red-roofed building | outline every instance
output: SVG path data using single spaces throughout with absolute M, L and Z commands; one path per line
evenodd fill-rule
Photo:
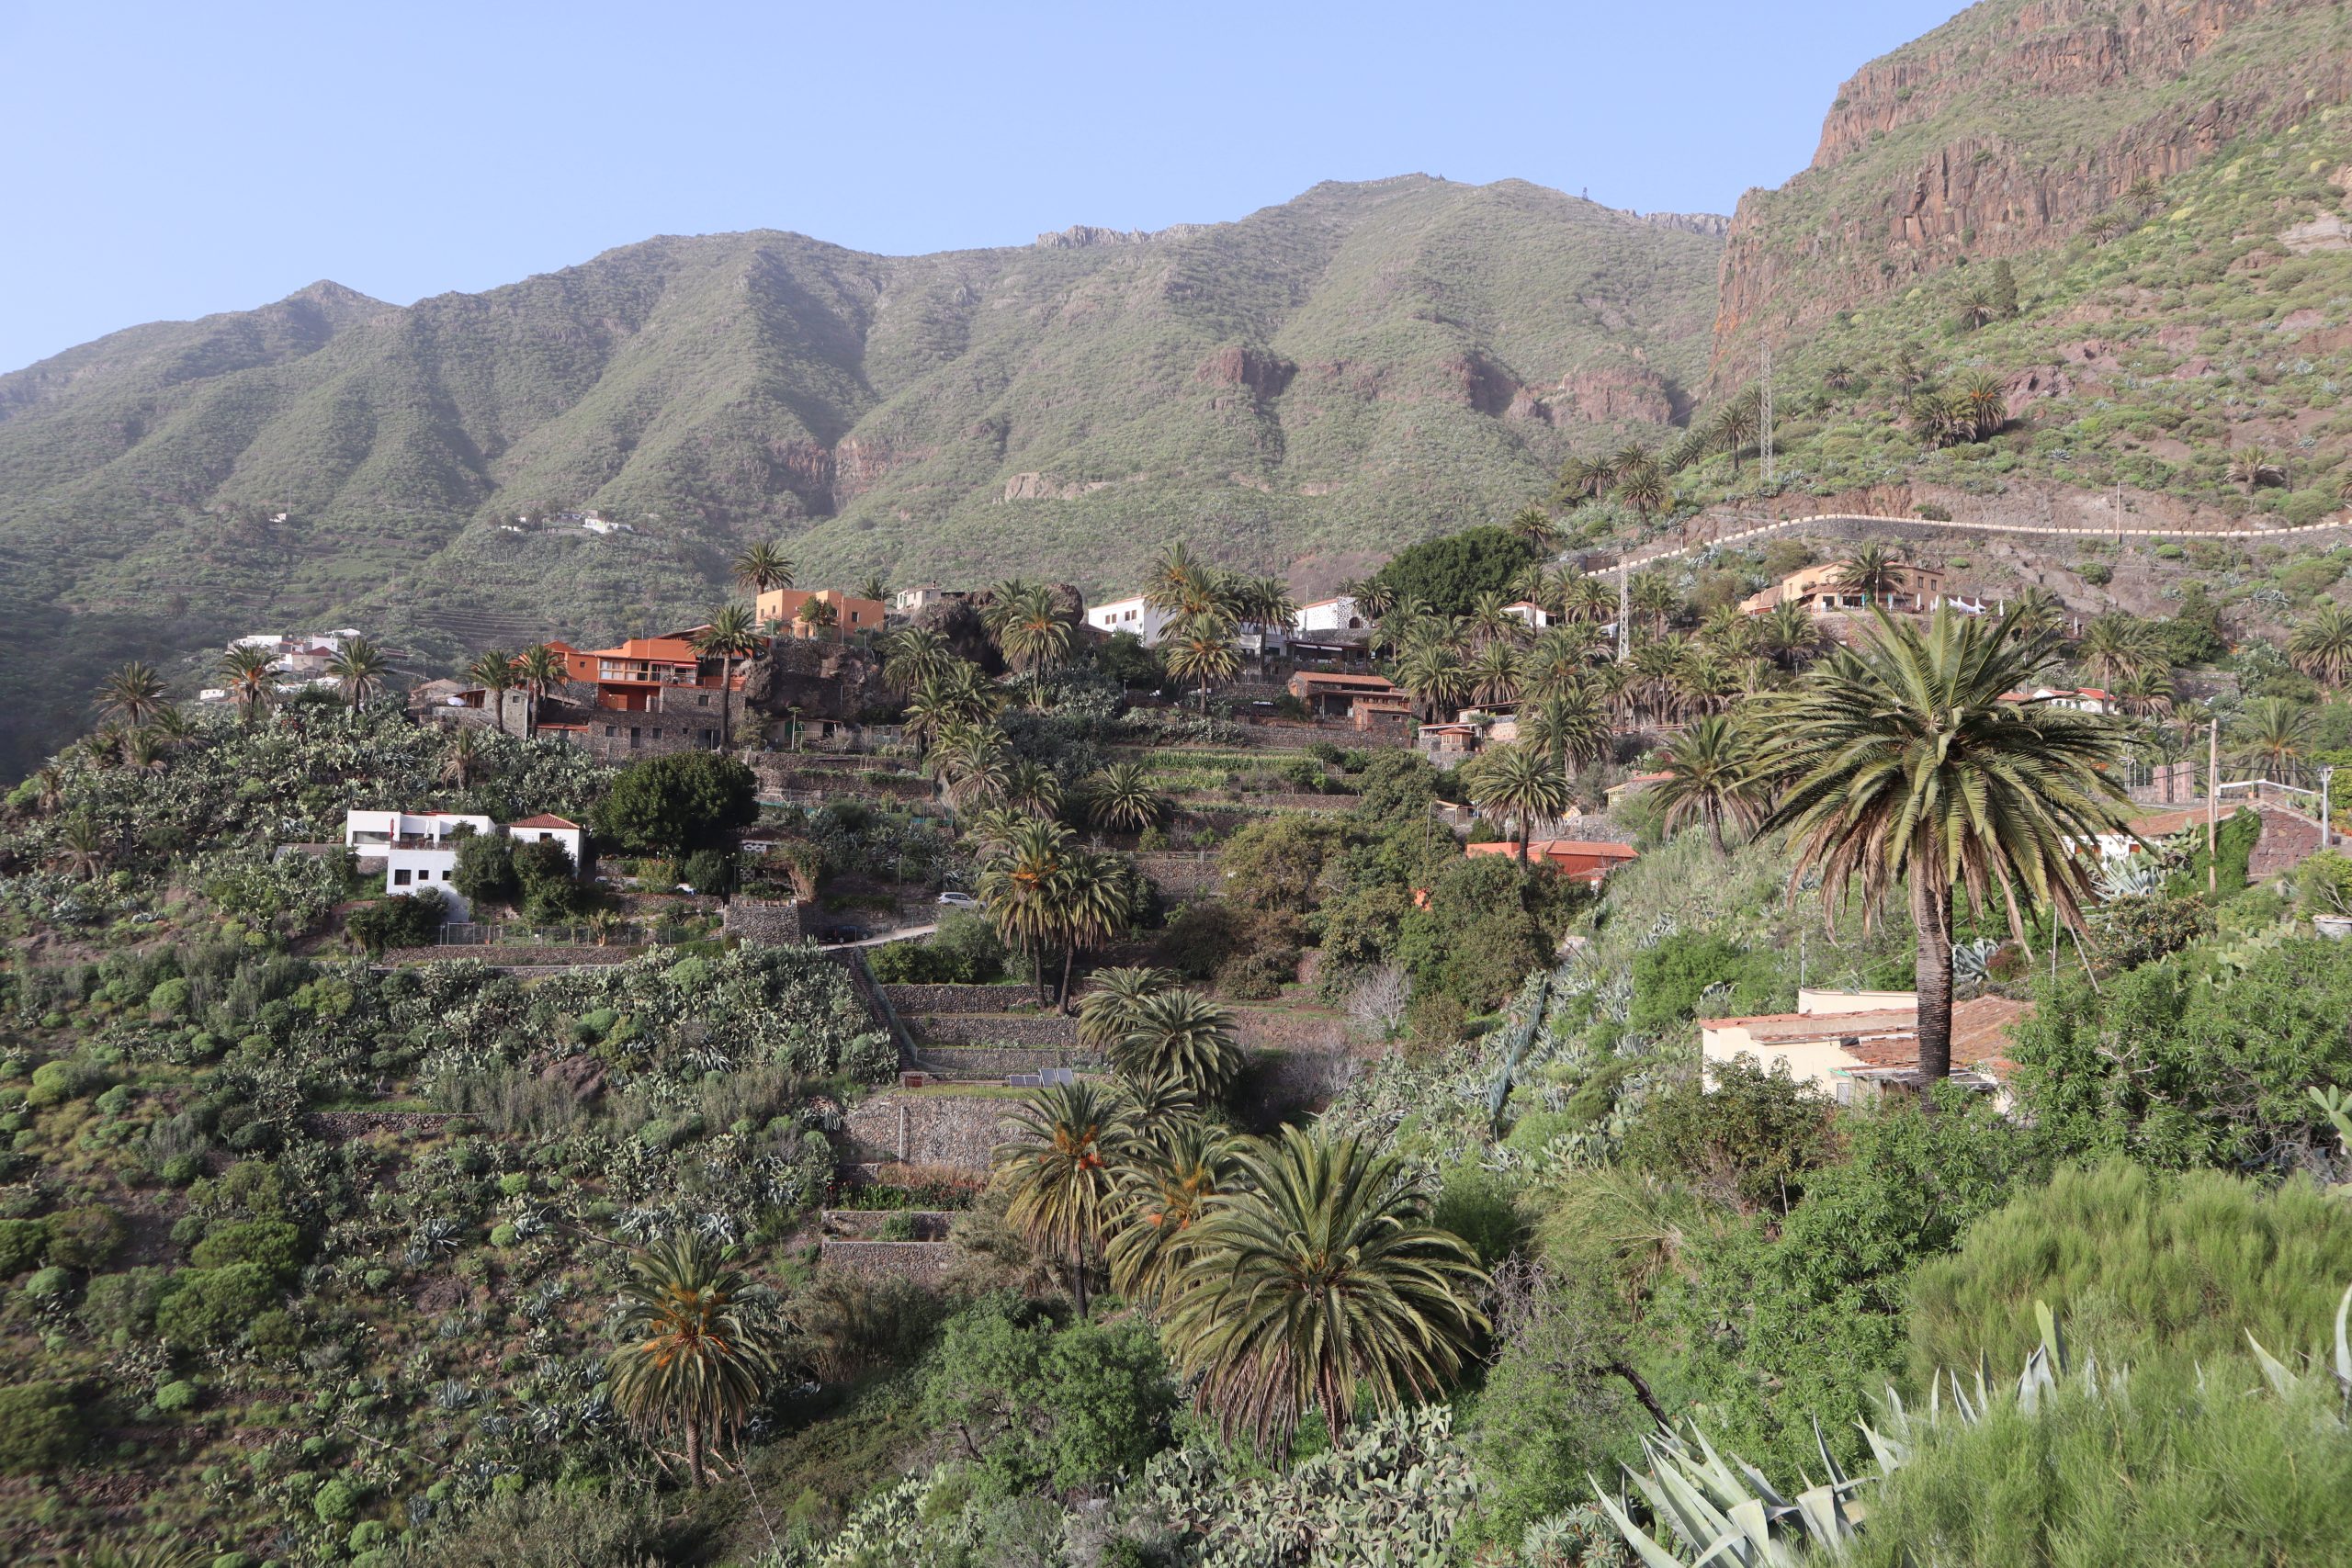
M 1639 856 L 1631 845 L 1594 840 L 1539 839 L 1529 841 L 1528 852 L 1530 863 L 1545 865 L 1563 875 L 1599 888 L 1610 872 Z M 1464 852 L 1471 856 L 1500 854 L 1517 856 L 1518 846 L 1515 840 L 1469 844 Z
M 1746 1056 L 1768 1070 L 1777 1067 L 1833 1095 L 1841 1103 L 1852 1103 L 1858 1084 L 1872 1095 L 1886 1089 L 1917 1089 L 1918 1068 L 1917 1012 L 1913 993 L 1802 993 L 1798 1012 L 1701 1020 L 1702 1060 L 1711 1065 Z M 1954 1078 L 1999 1091 L 2012 1066 L 2007 1056 L 2010 1029 L 2031 1010 L 2029 1003 L 1987 995 L 1958 1002 L 1953 1010 L 1951 1060 Z

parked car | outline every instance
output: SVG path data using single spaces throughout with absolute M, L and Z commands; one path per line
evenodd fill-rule
M 940 907 L 960 909 L 976 909 L 979 908 L 979 900 L 970 894 L 956 890 L 950 890 L 940 893 L 935 903 Z
M 837 944 L 864 941 L 873 933 L 855 924 L 841 923 L 820 928 L 814 933 L 820 944 Z

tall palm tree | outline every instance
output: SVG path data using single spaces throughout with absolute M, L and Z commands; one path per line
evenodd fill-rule
M 1007 1222 L 1041 1252 L 1069 1260 L 1073 1291 L 1082 1318 L 1087 1314 L 1089 1251 L 1102 1233 L 1114 1207 L 1117 1166 L 1132 1135 L 1120 1099 L 1088 1081 L 1043 1089 L 1023 1101 L 1012 1118 L 1018 1131 L 994 1152 L 991 1175 L 1008 1194 Z
M 503 649 L 490 649 L 481 654 L 469 664 L 466 671 L 467 677 L 481 686 L 487 695 L 499 732 L 504 733 L 503 695 L 506 692 L 514 688 L 519 678 L 514 657 Z
M 62 872 L 86 880 L 94 880 L 105 867 L 110 848 L 107 835 L 86 808 L 69 816 L 59 828 L 51 855 L 51 863 Z
M 259 649 L 241 646 L 228 649 L 220 666 L 226 689 L 245 724 L 252 724 L 275 693 L 275 673 L 273 658 Z
M 1792 602 L 1777 604 L 1759 618 L 1761 646 L 1770 656 L 1792 672 L 1823 646 L 1824 634 L 1819 623 L 1804 605 Z
M 1570 619 L 1593 624 L 1605 623 L 1614 617 L 1616 604 L 1614 593 L 1600 579 L 1578 572 L 1562 596 L 1562 613 Z
M 2062 632 L 2067 623 L 2067 612 L 2064 602 L 2049 590 L 2033 584 L 2021 590 L 2012 607 L 2018 614 L 2020 631 L 2037 634 Z
M 1163 648 L 1162 661 L 1171 676 L 1195 684 L 1202 712 L 1206 714 L 1211 685 L 1231 679 L 1239 670 L 1239 655 L 1232 646 L 1230 624 L 1219 614 L 1206 613 L 1186 617 L 1182 631 Z
M 1204 1103 L 1219 1097 L 1245 1066 L 1246 1055 L 1235 1033 L 1232 1015 L 1194 990 L 1177 988 L 1159 991 L 1136 1001 L 1128 1011 L 1126 1030 L 1109 1043 L 1113 1064 L 1125 1076 L 1141 1078 L 1172 1077 L 1192 1089 Z
M 1481 647 L 1493 642 L 1512 640 L 1528 631 L 1527 625 L 1508 608 L 1508 602 L 1502 592 L 1486 592 L 1476 595 L 1464 619 L 1464 629 L 1472 645 Z
M 856 589 L 856 596 L 876 603 L 885 602 L 888 597 L 888 589 L 882 574 L 870 572 L 860 581 Z
M 950 804 L 960 811 L 978 803 L 1002 803 L 1012 780 L 1013 759 L 1010 739 L 994 725 L 956 723 L 943 728 L 923 763 L 924 772 L 938 781 Z
M 1000 609 L 993 629 L 999 648 L 1011 668 L 1031 675 L 1035 681 L 1067 659 L 1072 643 L 1072 626 L 1060 614 L 1051 589 L 1035 585 L 1024 590 Z
M 1053 913 L 1063 952 L 1063 967 L 1056 1003 L 1067 1012 L 1075 957 L 1080 952 L 1099 949 L 1131 927 L 1136 914 L 1135 895 L 1139 884 L 1129 873 L 1123 855 L 1074 849 L 1068 855 L 1061 879 L 1055 889 Z
M 977 885 L 983 908 L 1007 944 L 1030 956 L 1042 1002 L 1046 999 L 1044 952 L 1063 934 L 1063 884 L 1072 847 L 1069 829 L 1058 823 L 1032 818 L 1011 827 L 1002 849 L 982 863 Z
M 2311 746 L 2311 711 L 2285 697 L 2263 697 L 2248 704 L 2231 728 L 2234 752 L 2249 763 L 2261 768 L 2265 776 L 2278 784 L 2299 784 Z
M 1481 704 L 1511 704 L 1519 699 L 1522 679 L 1522 659 L 1509 642 L 1498 640 L 1487 643 L 1467 664 L 1464 671 L 1473 699 Z
M 1604 760 L 1611 752 L 1615 736 L 1591 686 L 1581 684 L 1555 692 L 1539 705 L 1532 715 L 1521 714 L 1521 744 L 1533 747 L 1546 756 L 1559 772 L 1564 794 L 1572 799 L 1575 793 L 1571 782 L 1575 774 Z
M 1716 853 L 1724 853 L 1724 823 L 1728 818 L 1745 830 L 1761 819 L 1765 805 L 1764 792 L 1755 776 L 1746 737 L 1731 718 L 1718 713 L 1695 719 L 1668 751 L 1660 770 L 1667 775 L 1656 784 L 1653 794 L 1664 809 L 1664 825 L 1669 834 L 1692 819 L 1705 823 Z
M 1164 1336 L 1180 1372 L 1201 1378 L 1200 1399 L 1230 1440 L 1250 1433 L 1263 1450 L 1285 1447 L 1306 1410 L 1318 1409 L 1335 1436 L 1353 1421 L 1360 1387 L 1380 1411 L 1436 1393 L 1457 1373 L 1486 1321 L 1472 1302 L 1484 1279 L 1469 1248 L 1457 1237 L 1429 1224 L 1422 1192 L 1394 1156 L 1373 1152 L 1353 1139 L 1339 1140 L 1285 1126 L 1276 1137 L 1244 1151 L 1236 1185 L 1207 1199 L 1165 1316 Z
M 363 637 L 354 637 L 332 658 L 328 671 L 336 680 L 352 710 L 357 712 L 379 689 L 390 670 L 389 656 L 377 645 Z
M 1555 480 L 1553 494 L 1555 504 L 1572 509 L 1596 497 L 1606 484 L 1608 477 L 1605 464 L 1571 456 L 1564 463 Z
M 699 657 L 716 657 L 721 661 L 720 710 L 720 750 L 731 750 L 731 715 L 733 708 L 733 674 L 735 660 L 756 656 L 762 644 L 753 609 L 738 602 L 729 602 L 712 611 L 708 623 L 695 635 L 691 643 Z
M 1969 440 L 1981 441 L 1999 432 L 2008 418 L 2002 381 L 1991 373 L 1979 370 L 1962 376 L 1951 392 L 1953 423 L 1962 429 Z
M 1863 592 L 1873 604 L 1882 604 L 1898 579 L 1904 562 L 1891 547 L 1878 541 L 1864 541 L 1837 564 L 1830 577 L 1836 584 Z
M 565 685 L 569 677 L 567 662 L 562 653 L 545 642 L 527 648 L 516 661 L 515 671 L 526 693 L 526 731 L 535 734 L 543 705 L 549 694 Z
M 1033 761 L 1015 761 L 1007 772 L 1003 792 L 1005 803 L 1013 809 L 1035 817 L 1052 818 L 1058 814 L 1061 804 L 1061 791 L 1058 779 L 1049 765 Z
M 1427 641 L 1407 648 L 1396 663 L 1396 680 L 1424 712 L 1433 718 L 1441 715 L 1450 717 L 1471 695 L 1472 679 L 1459 653 L 1449 643 Z
M 1239 1146 L 1228 1132 L 1189 1115 L 1136 1140 L 1118 1171 L 1115 1208 L 1119 1223 L 1106 1251 L 1111 1281 L 1123 1297 L 1148 1311 L 1161 1311 L 1173 1300 L 1191 1260 L 1195 1232 L 1214 1198 L 1232 1190 L 1239 1173 Z
M 2352 613 L 2330 601 L 2320 605 L 2308 621 L 2295 629 L 2288 643 L 2289 658 L 2296 669 L 2331 687 L 2341 686 L 2352 676 Z
M 611 1402 L 625 1417 L 645 1428 L 683 1431 L 689 1478 L 697 1488 L 707 1483 L 704 1460 L 707 1445 L 725 1438 L 760 1404 L 776 1371 L 774 1330 L 744 1314 L 741 1300 L 748 1282 L 742 1274 L 724 1263 L 718 1250 L 698 1237 L 682 1235 L 650 1247 L 631 1258 L 629 1280 L 621 1287 L 625 1339 L 607 1359 Z
M 795 564 L 775 543 L 758 542 L 745 548 L 733 561 L 731 570 L 736 581 L 757 595 L 770 592 L 793 587 L 795 579 Z
M 1646 461 L 1622 476 L 1615 488 L 1614 495 L 1645 519 L 1667 508 L 1672 502 L 1673 493 L 1666 475 L 1657 464 Z
M 1548 513 L 1539 505 L 1530 504 L 1512 515 L 1506 525 L 1510 535 L 1540 551 L 1547 551 L 1558 542 L 1558 531 Z
M 885 641 L 882 671 L 886 685 L 895 693 L 909 694 L 918 686 L 944 673 L 951 661 L 958 661 L 944 635 L 935 629 L 909 626 L 890 633 Z
M 1145 1000 L 1176 987 L 1179 977 L 1172 970 L 1145 966 L 1125 966 L 1097 970 L 1091 979 L 1091 989 L 1080 1004 L 1076 1031 L 1082 1044 L 1105 1052 L 1129 1031 L 1136 1009 Z
M 2133 671 L 2113 683 L 2112 692 L 2126 712 L 2140 717 L 2150 717 L 2167 712 L 2172 706 L 2175 688 L 2170 671 L 2161 668 L 2148 668 Z
M 2283 465 L 2256 452 L 2242 451 L 2232 456 L 2225 466 L 2224 477 L 2228 482 L 2241 486 L 2248 496 L 2263 486 L 2283 485 L 2287 479 L 2287 469 Z
M 1652 637 L 1663 637 L 1682 600 L 1673 580 L 1663 571 L 1652 570 L 1634 574 L 1628 588 L 1628 597 L 1632 610 L 1650 618 Z
M 1375 575 L 1354 584 L 1344 591 L 1352 598 L 1359 612 L 1364 618 L 1376 621 L 1387 615 L 1396 608 L 1399 597 L 1397 588 Z
M 1589 628 L 1581 622 L 1573 626 L 1558 625 L 1543 631 L 1518 665 L 1521 695 L 1540 703 L 1572 688 L 1583 688 L 1590 671 Z
M 103 716 L 136 727 L 146 724 L 168 704 L 164 682 L 154 666 L 136 660 L 122 665 L 107 677 L 99 688 L 97 708 Z
M 475 728 L 459 726 L 449 732 L 443 750 L 441 777 L 460 792 L 469 788 L 486 761 Z
M 1490 749 L 1476 759 L 1470 769 L 1469 792 L 1472 805 L 1485 817 L 1515 825 L 1521 865 L 1528 865 L 1532 826 L 1537 819 L 1556 817 L 1566 812 L 1571 795 L 1565 780 L 1540 749 L 1521 742 Z
M 2167 663 L 2155 626 L 2120 610 L 2096 616 L 2086 626 L 2075 656 L 2087 675 L 2104 686 L 2115 686 L 2152 670 L 2164 670 Z
M 995 713 L 1000 701 L 998 691 L 971 661 L 951 656 L 936 673 L 922 677 L 910 694 L 903 721 L 905 731 L 915 739 L 920 748 L 927 748 L 952 727 L 985 724 Z
M 1744 396 L 1725 406 L 1713 423 L 1713 437 L 1730 456 L 1733 479 L 1737 479 L 1742 449 L 1758 438 L 1759 405 Z
M 1096 825 L 1117 830 L 1143 831 L 1159 821 L 1169 803 L 1151 784 L 1149 774 L 1140 762 L 1113 763 L 1088 778 L 1085 793 L 1089 817 Z
M 2002 694 L 2029 687 L 2058 654 L 2055 636 L 2024 634 L 2015 609 L 2000 618 L 1963 616 L 1940 607 L 1927 626 L 1880 615 L 1853 648 L 1838 649 L 1786 695 L 1770 700 L 1757 726 L 1772 739 L 1786 786 L 1766 827 L 1793 831 L 1799 866 L 1819 868 L 1826 907 L 1834 912 L 1849 887 L 1858 887 L 1871 916 L 1899 884 L 1907 886 L 1915 931 L 1920 1074 L 1931 1081 L 1950 1074 L 1954 886 L 1979 909 L 1997 887 L 2014 936 L 2023 940 L 2020 892 L 2077 927 L 2089 871 L 2077 847 L 2126 829 L 2126 797 L 2117 781 L 2127 736 L 2110 720 L 2048 705 L 2003 703 Z

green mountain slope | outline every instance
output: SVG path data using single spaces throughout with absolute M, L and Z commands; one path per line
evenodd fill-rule
M 1233 561 L 1277 570 L 1304 553 L 1382 549 L 1523 503 L 1576 439 L 1654 434 L 1679 415 L 1704 368 L 1720 238 L 1708 225 L 1649 222 L 1518 181 L 1476 187 L 1410 176 L 1317 189 L 1238 221 L 1131 237 L 1078 229 L 1029 247 L 886 259 L 777 232 L 653 240 L 506 288 L 393 308 L 324 283 L 258 311 L 135 328 L 0 378 L 0 771 L 17 771 L 82 718 L 100 665 L 134 653 L 178 659 L 241 631 L 345 621 L 379 630 L 434 670 L 472 646 L 558 634 L 600 637 L 686 615 L 709 601 L 741 541 L 781 535 L 812 581 L 1032 572 L 1113 592 L 1174 533 Z M 634 536 L 504 525 L 582 507 L 632 524 Z

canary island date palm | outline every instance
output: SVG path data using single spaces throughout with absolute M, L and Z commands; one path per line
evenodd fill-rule
M 1522 657 L 1510 643 L 1498 640 L 1489 642 L 1480 649 L 1465 668 L 1473 698 L 1481 704 L 1506 705 L 1518 701 L 1522 684 Z
M 1724 825 L 1727 819 L 1745 830 L 1760 822 L 1766 803 L 1745 736 L 1732 717 L 1715 713 L 1695 719 L 1667 752 L 1654 795 L 1664 810 L 1664 824 L 1669 834 L 1690 821 L 1704 822 L 1717 854 L 1724 852 Z
M 1513 743 L 1488 750 L 1472 764 L 1469 790 L 1472 806 L 1484 817 L 1515 826 L 1519 859 L 1523 866 L 1529 863 L 1529 846 L 1534 822 L 1564 814 L 1571 798 L 1567 783 L 1541 749 L 1527 743 Z
M 259 649 L 240 646 L 228 650 L 220 667 L 225 688 L 245 724 L 251 725 L 276 694 L 276 673 L 272 657 Z
M 1199 1402 L 1230 1440 L 1247 1435 L 1266 1451 L 1284 1448 L 1306 1411 L 1317 1409 L 1335 1436 L 1353 1420 L 1361 1390 L 1380 1412 L 1437 1394 L 1456 1375 L 1486 1322 L 1473 1303 L 1485 1280 L 1469 1247 L 1458 1236 L 1430 1224 L 1420 1190 L 1394 1156 L 1374 1152 L 1358 1142 L 1289 1128 L 1242 1151 L 1236 1186 L 1207 1198 L 1163 1318 L 1163 1338 L 1181 1374 L 1200 1378 Z
M 1069 830 L 1055 821 L 1027 818 L 1010 828 L 1002 848 L 982 863 L 977 884 L 980 903 L 1004 942 L 1031 957 L 1042 1002 L 1046 994 L 1045 952 L 1061 934 L 1062 882 L 1072 848 Z
M 718 659 L 721 664 L 720 707 L 720 749 L 730 749 L 734 661 L 756 655 L 763 644 L 752 607 L 732 601 L 713 610 L 708 623 L 695 633 L 691 643 L 699 657 Z
M 1062 616 L 1051 588 L 1031 585 L 1002 605 L 993 626 L 994 637 L 1007 663 L 1014 670 L 1031 676 L 1033 687 L 1040 685 L 1044 676 L 1069 658 L 1073 634 L 1070 623 Z
M 1239 655 L 1231 644 L 1232 624 L 1223 614 L 1213 611 L 1182 616 L 1179 631 L 1162 649 L 1162 663 L 1173 678 L 1195 685 L 1202 713 L 1206 714 L 1211 686 L 1232 678 L 1239 669 Z
M 2295 629 L 2288 642 L 2289 658 L 2298 671 L 2330 686 L 2342 686 L 2352 674 L 2352 613 L 2331 602 L 2320 604 L 2310 619 Z
M 124 664 L 107 675 L 99 688 L 97 707 L 103 716 L 134 727 L 145 725 L 168 703 L 164 681 L 153 666 L 136 660 Z
M 1134 922 L 1140 883 L 1129 871 L 1124 856 L 1103 852 L 1072 850 L 1068 856 L 1060 882 L 1055 891 L 1056 934 L 1063 948 L 1063 966 L 1056 1003 L 1067 1010 L 1075 958 L 1080 952 L 1096 950 L 1128 930 Z
M 1396 679 L 1419 707 L 1432 718 L 1451 716 L 1470 697 L 1474 682 L 1457 649 L 1442 641 L 1420 641 L 1406 649 L 1396 663 Z
M 526 731 L 536 734 L 541 710 L 548 697 L 567 684 L 569 672 L 564 654 L 549 645 L 541 642 L 525 649 L 516 661 L 515 671 L 525 690 L 526 698 Z
M 1541 506 L 1530 503 L 1512 515 L 1506 525 L 1512 536 L 1540 551 L 1550 550 L 1558 541 L 1558 530 L 1549 513 Z
M 1825 638 L 1823 628 L 1807 607 L 1790 601 L 1776 605 L 1758 619 L 1759 646 L 1787 671 L 1794 671 L 1822 648 Z
M 1758 733 L 1770 735 L 1783 792 L 1765 827 L 1792 833 L 1798 866 L 1819 870 L 1826 907 L 1833 915 L 1849 890 L 1860 890 L 1867 918 L 1873 918 L 1899 886 L 1906 888 L 1915 929 L 1920 1074 L 1931 1080 L 1950 1074 L 1954 893 L 1959 886 L 1980 911 L 1997 891 L 2014 937 L 2024 939 L 2022 899 L 2053 908 L 2061 919 L 2078 928 L 2095 858 L 2082 852 L 2103 835 L 2127 831 L 2128 801 L 2119 782 L 2128 733 L 2119 722 L 2055 706 L 2002 702 L 2002 694 L 2029 687 L 2059 655 L 2055 635 L 2025 633 L 2018 608 L 1996 619 L 1939 609 L 1926 625 L 1878 614 L 1851 648 L 1837 650 L 1786 694 L 1762 701 Z
M 1125 1103 L 1136 1145 L 1162 1143 L 1198 1119 L 1204 1105 L 1194 1088 L 1174 1075 L 1164 1074 L 1148 1077 L 1117 1077 L 1114 1089 Z
M 1170 1121 L 1163 1136 L 1138 1138 L 1118 1168 L 1114 1229 L 1105 1251 L 1113 1287 L 1127 1300 L 1154 1313 L 1164 1309 L 1179 1288 L 1193 1252 L 1193 1242 L 1210 1201 L 1235 1184 L 1239 1166 L 1238 1143 L 1230 1134 L 1193 1115 Z
M 1013 1135 L 993 1152 L 992 1178 L 1007 1194 L 1006 1221 L 1040 1253 L 1066 1260 L 1081 1317 L 1088 1312 L 1088 1261 L 1112 1216 L 1118 1168 L 1131 1138 L 1125 1103 L 1114 1094 L 1091 1082 L 1081 1082 L 1042 1089 L 1023 1100 L 1012 1113 Z
M 2159 640 L 2157 626 L 2126 612 L 2115 611 L 2094 617 L 2085 627 L 2075 656 L 2088 677 L 2106 686 L 2115 686 L 2149 671 L 2167 668 L 2169 662 Z
M 1049 765 L 1034 761 L 1023 760 L 1013 762 L 1008 771 L 1003 792 L 1006 805 L 1031 817 L 1055 818 L 1061 808 L 1062 794 L 1058 779 Z
M 519 678 L 514 656 L 502 649 L 491 649 L 480 655 L 467 667 L 466 675 L 483 690 L 499 732 L 504 733 L 503 695 L 516 685 Z
M 735 581 L 756 594 L 793 587 L 795 579 L 795 564 L 775 544 L 763 541 L 750 546 L 735 558 L 731 570 Z
M 1232 1014 L 1197 992 L 1179 987 L 1158 992 L 1136 1001 L 1128 1014 L 1125 1031 L 1110 1042 L 1109 1051 L 1114 1066 L 1124 1074 L 1137 1077 L 1172 1076 L 1193 1089 L 1204 1101 L 1216 1100 L 1239 1073 L 1247 1058 L 1235 1032 Z
M 636 1254 L 621 1294 L 624 1320 L 623 1341 L 607 1359 L 610 1395 L 614 1407 L 639 1427 L 682 1433 L 689 1478 L 697 1488 L 707 1483 L 705 1451 L 736 1428 L 760 1402 L 776 1370 L 774 1331 L 742 1311 L 746 1277 L 724 1262 L 718 1249 L 696 1236 L 674 1236 Z
M 1875 540 L 1861 543 L 1834 566 L 1830 580 L 1838 586 L 1857 590 L 1868 596 L 1873 604 L 1881 604 L 1892 590 L 1903 563 L 1892 548 Z
M 954 653 L 944 635 L 933 628 L 908 626 L 889 634 L 885 643 L 882 671 L 885 683 L 893 693 L 906 694 L 946 673 L 952 662 L 961 662 Z
M 1179 977 L 1173 970 L 1147 966 L 1121 966 L 1096 970 L 1078 1010 L 1077 1031 L 1080 1043 L 1097 1051 L 1106 1051 L 1130 1029 L 1136 1010 L 1146 999 L 1176 987 Z
M 355 713 L 379 690 L 390 671 L 390 656 L 379 646 L 363 637 L 351 638 L 332 659 L 327 669 Z
M 2310 710 L 2284 697 L 2264 697 L 2247 705 L 2232 728 L 2231 738 L 2234 753 L 2275 783 L 2292 784 L 2301 781 L 2311 741 Z
M 1149 774 L 1140 763 L 1114 763 L 1093 773 L 1086 782 L 1085 795 L 1089 818 L 1098 826 L 1116 830 L 1143 831 L 1158 822 L 1167 808 L 1168 801 L 1151 785 Z

